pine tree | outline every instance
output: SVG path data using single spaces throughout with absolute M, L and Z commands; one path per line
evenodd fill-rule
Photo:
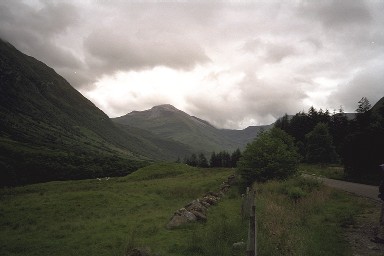
M 362 114 L 362 113 L 366 113 L 371 107 L 371 105 L 369 101 L 366 97 L 362 97 L 360 101 L 358 103 L 358 109 L 357 107 L 356 112 Z
M 237 167 L 237 164 L 240 159 L 242 154 L 241 153 L 240 149 L 239 148 L 237 149 L 232 153 L 231 158 L 231 167 Z
M 306 161 L 310 163 L 324 164 L 333 163 L 337 161 L 337 156 L 331 135 L 330 136 L 328 125 L 323 123 L 318 123 L 312 131 L 306 135 L 307 148 L 306 155 Z
M 207 159 L 203 153 L 200 153 L 198 156 L 197 162 L 197 166 L 199 167 L 206 168 L 208 167 L 208 163 Z

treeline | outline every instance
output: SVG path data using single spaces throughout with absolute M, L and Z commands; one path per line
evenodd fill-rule
M 382 150 L 384 143 L 384 104 L 382 99 L 372 108 L 368 99 L 363 97 L 358 103 L 355 115 L 349 119 L 341 107 L 338 112 L 334 111 L 332 115 L 328 110 L 317 110 L 312 106 L 307 113 L 301 111 L 290 118 L 287 114 L 275 123 L 275 127 L 282 129 L 295 139 L 295 144 L 302 158 L 302 162 L 321 164 L 342 163 L 345 168 L 345 174 L 348 179 L 362 182 L 375 183 L 379 180 L 380 174 L 378 166 L 384 162 L 384 155 Z
M 193 154 L 189 156 L 184 157 L 183 162 L 184 163 L 190 166 L 205 168 L 212 168 L 221 167 L 230 168 L 237 167 L 237 164 L 242 155 L 242 154 L 239 148 L 230 154 L 229 152 L 225 151 L 220 151 L 219 153 L 213 152 L 212 152 L 209 161 L 203 153 Z M 178 162 L 180 162 L 180 159 L 178 159 Z

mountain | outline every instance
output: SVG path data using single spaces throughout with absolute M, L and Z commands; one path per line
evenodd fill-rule
M 162 139 L 150 132 L 131 127 L 122 128 L 111 121 L 109 117 L 83 96 L 51 68 L 39 61 L 22 53 L 10 44 L 0 39 L 0 185 L 13 185 L 54 180 L 71 179 L 121 175 L 126 174 L 155 159 L 173 159 L 190 152 L 188 147 L 178 142 Z
M 379 101 L 374 104 L 374 106 L 370 109 L 374 112 L 382 113 L 381 114 L 383 117 L 384 115 L 384 97 L 382 97 Z
M 195 152 L 208 152 L 225 150 L 232 151 L 238 148 L 242 148 L 248 143 L 252 141 L 262 129 L 268 129 L 270 126 L 255 126 L 249 127 L 243 130 L 217 129 L 208 122 L 193 116 L 191 116 L 169 104 L 156 106 L 146 111 L 134 111 L 123 116 L 111 119 L 117 123 L 136 127 L 150 131 L 164 138 L 175 140 L 192 147 Z

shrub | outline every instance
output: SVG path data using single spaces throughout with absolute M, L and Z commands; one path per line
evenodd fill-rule
M 292 137 L 280 129 L 278 128 L 274 128 L 266 132 L 262 133 L 259 137 L 250 144 L 248 144 L 238 165 L 240 174 L 247 185 L 251 184 L 255 181 L 259 181 L 263 182 L 272 179 L 285 179 L 291 176 L 297 172 L 298 166 L 300 159 Z

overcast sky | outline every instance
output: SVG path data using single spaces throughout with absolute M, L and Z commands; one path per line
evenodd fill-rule
M 384 0 L 287 1 L 268 0 L 244 1 L 120 1 L 116 0 L 72 1 L 35 0 L 31 1 L 0 0 L 0 37 L 8 41 L 21 51 L 42 61 L 52 67 L 86 97 L 111 117 L 121 116 L 134 110 L 144 110 L 156 105 L 168 103 L 188 113 L 206 120 L 220 128 L 244 128 L 249 125 L 270 124 L 285 113 L 292 114 L 313 107 L 332 110 L 342 107 L 347 112 L 355 111 L 358 102 L 364 95 L 373 104 L 384 95 Z

